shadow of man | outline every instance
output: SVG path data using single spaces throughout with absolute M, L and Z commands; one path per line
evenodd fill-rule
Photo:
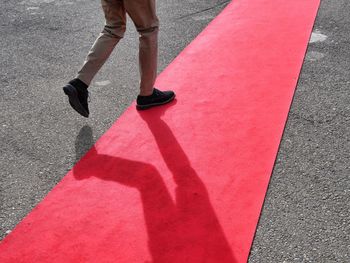
M 75 163 L 77 163 L 89 150 L 94 144 L 93 135 L 93 133 L 92 129 L 89 125 L 85 125 L 80 129 L 79 133 L 76 138 L 75 143 L 75 150 L 76 154 L 75 157 Z
M 160 174 L 154 166 L 146 163 L 100 154 L 93 148 L 89 155 L 74 167 L 73 171 L 75 178 L 82 180 L 88 178 L 91 174 L 103 180 L 113 181 L 131 187 L 137 188 L 140 193 L 149 241 L 149 249 L 151 253 L 153 263 L 180 263 L 187 262 L 194 263 L 209 262 L 232 263 L 236 262 L 210 201 L 207 190 L 191 165 L 189 160 L 167 124 L 160 118 L 169 105 L 139 113 L 142 119 L 146 122 L 154 137 L 160 152 L 176 183 L 176 198 L 174 202 Z

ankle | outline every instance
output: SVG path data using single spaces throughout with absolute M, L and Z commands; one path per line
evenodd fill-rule
M 140 91 L 139 96 L 146 97 L 147 96 L 151 96 L 153 94 L 154 90 L 153 88 L 151 91 Z
M 86 90 L 88 87 L 88 85 L 84 83 L 84 82 L 77 78 L 74 79 L 70 81 L 69 80 L 69 84 L 70 84 L 77 88 L 81 90 Z

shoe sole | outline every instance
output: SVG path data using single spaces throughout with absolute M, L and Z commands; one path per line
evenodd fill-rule
M 175 93 L 172 97 L 167 100 L 163 102 L 156 103 L 144 105 L 136 105 L 137 110 L 146 110 L 153 107 L 158 106 L 160 106 L 168 103 L 174 100 L 175 96 Z
M 71 107 L 81 115 L 87 118 L 90 116 L 81 104 L 79 100 L 77 91 L 76 90 L 72 85 L 69 84 L 64 87 L 63 88 L 64 93 L 68 96 Z

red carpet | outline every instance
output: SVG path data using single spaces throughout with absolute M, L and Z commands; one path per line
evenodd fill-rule
M 234 0 L 204 31 L 158 78 L 157 86 L 161 89 L 173 89 L 178 93 L 177 101 L 167 106 L 139 113 L 131 106 L 90 151 L 0 245 L 0 263 L 106 262 L 130 263 L 135 262 L 173 263 L 228 262 L 246 262 L 248 257 L 261 209 L 301 67 L 319 3 L 319 0 Z

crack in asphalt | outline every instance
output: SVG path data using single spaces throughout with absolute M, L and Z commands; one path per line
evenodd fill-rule
M 289 113 L 295 118 L 301 120 L 303 120 L 313 125 L 320 124 L 320 125 L 330 123 L 334 121 L 340 114 L 338 113 L 331 117 L 327 118 L 323 120 L 312 119 L 301 115 L 302 114 L 292 113 L 293 112 Z

